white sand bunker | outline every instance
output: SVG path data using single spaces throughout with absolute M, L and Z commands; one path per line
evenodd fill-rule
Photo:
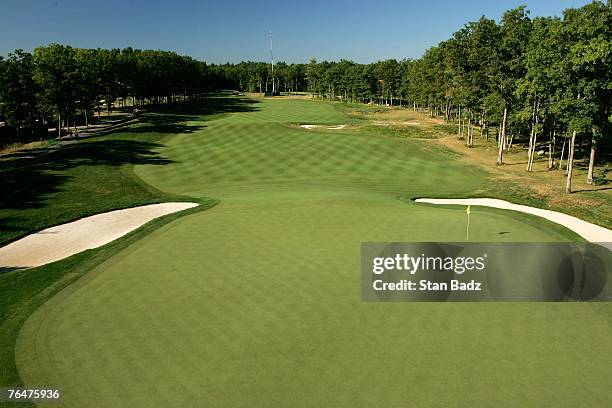
M 88 249 L 96 248 L 106 244 L 134 230 L 156 218 L 169 214 L 198 206 L 196 203 L 182 202 L 169 202 L 142 206 L 108 212 L 80 219 L 76 221 L 48 228 L 39 232 L 27 236 L 0 248 L 0 268 L 24 268 L 40 266 L 63 259 Z
M 333 126 L 323 125 L 301 124 L 300 127 L 306 129 L 324 128 L 330 130 L 338 130 L 343 129 L 347 126 L 345 125 L 337 125 Z
M 509 210 L 513 210 L 538 216 L 561 225 L 573 231 L 588 241 L 598 243 L 604 243 L 609 249 L 612 242 L 612 230 L 590 223 L 569 215 L 554 211 L 548 210 L 522 205 L 514 204 L 503 200 L 487 198 L 461 199 L 428 199 L 424 198 L 415 200 L 416 202 L 433 204 L 452 205 L 469 205 L 490 207 Z

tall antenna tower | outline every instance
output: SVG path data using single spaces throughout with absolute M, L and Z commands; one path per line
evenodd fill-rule
M 273 48 L 272 33 L 270 30 L 269 35 L 269 40 L 270 52 L 271 62 L 272 82 L 272 95 L 275 95 L 276 91 L 275 87 L 274 72 L 274 65 Z

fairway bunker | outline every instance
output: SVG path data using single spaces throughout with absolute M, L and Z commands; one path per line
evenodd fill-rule
M 305 124 L 301 124 L 300 127 L 304 129 L 312 129 L 323 128 L 329 130 L 339 130 L 343 129 L 347 126 L 343 124 L 341 125 L 321 125 Z
M 523 205 L 514 204 L 504 200 L 488 198 L 458 199 L 435 199 L 422 198 L 414 200 L 415 202 L 439 205 L 469 205 L 490 207 L 494 208 L 517 211 L 538 216 L 563 226 L 571 230 L 590 242 L 601 243 L 612 249 L 612 231 L 608 229 L 595 224 L 590 223 L 573 216 L 550 210 L 541 209 Z
M 51 227 L 25 237 L 0 248 L 0 268 L 15 269 L 21 269 L 40 266 L 63 259 L 83 251 L 99 247 L 117 239 L 138 228 L 156 218 L 169 214 L 198 206 L 198 203 L 184 202 L 168 202 L 148 205 L 107 212 L 80 219 L 72 222 Z

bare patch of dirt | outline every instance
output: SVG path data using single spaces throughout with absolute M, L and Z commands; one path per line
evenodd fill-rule
M 422 124 L 421 123 L 414 121 L 387 121 L 383 122 L 374 122 L 374 125 L 379 126 L 419 126 Z

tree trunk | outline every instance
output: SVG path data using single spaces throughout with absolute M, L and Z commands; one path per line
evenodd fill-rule
M 529 167 L 531 159 L 532 146 L 533 142 L 533 127 L 530 132 L 528 150 L 528 161 L 526 169 L 526 171 L 529 171 Z
M 473 129 L 475 128 L 474 119 L 475 119 L 473 114 L 471 114 L 471 118 L 472 120 L 470 128 L 470 148 L 473 147 L 474 133 L 475 130 Z
M 537 130 L 535 130 L 533 136 L 533 140 L 530 157 L 528 164 L 528 168 L 527 171 L 531 172 L 533 171 L 533 167 L 534 161 L 536 155 L 537 139 Z
M 529 173 L 531 167 L 531 163 L 533 151 L 534 141 L 534 136 L 536 129 L 536 99 L 534 99 L 532 114 L 531 128 L 529 141 L 528 152 L 528 161 L 526 169 Z
M 550 170 L 554 168 L 555 163 L 554 154 L 556 138 L 556 130 L 553 130 L 552 133 L 551 140 L 549 143 L 549 160 L 548 169 Z
M 459 106 L 458 111 L 458 138 L 461 138 L 462 134 L 461 132 L 462 128 L 461 117 L 461 106 Z
M 574 129 L 569 147 L 569 152 L 567 168 L 568 168 L 566 184 L 565 190 L 567 194 L 571 193 L 572 185 L 573 164 L 574 160 L 575 146 L 576 132 Z
M 563 140 L 562 150 L 559 165 L 559 169 L 562 169 L 562 164 L 564 157 L 566 143 L 567 137 L 564 137 Z
M 503 115 L 502 126 L 501 132 L 499 138 L 499 145 L 497 161 L 497 165 L 503 165 L 503 153 L 505 141 L 506 126 L 507 114 L 507 107 L 504 107 L 504 111 Z
M 533 140 L 531 144 L 531 151 L 529 157 L 527 169 L 527 171 L 531 172 L 533 171 L 533 167 L 534 159 L 536 154 L 537 140 L 539 120 L 537 113 L 535 117 L 534 127 L 532 132 L 533 134 Z
M 593 174 L 594 166 L 596 151 L 596 140 L 593 133 L 593 136 L 591 142 L 591 147 L 589 163 L 587 178 L 587 183 L 589 184 L 593 184 Z
M 469 119 L 468 120 L 468 135 L 467 144 L 469 148 L 473 147 L 473 128 L 472 117 L 472 113 L 471 110 L 468 114 Z
M 513 144 L 514 134 L 515 133 L 511 133 L 510 136 L 509 140 L 506 143 L 506 153 L 509 153 Z
M 553 159 L 552 144 L 552 140 L 550 140 L 548 146 L 548 168 L 549 170 L 552 169 L 553 165 Z
M 61 137 L 61 112 L 58 112 L 58 138 Z

